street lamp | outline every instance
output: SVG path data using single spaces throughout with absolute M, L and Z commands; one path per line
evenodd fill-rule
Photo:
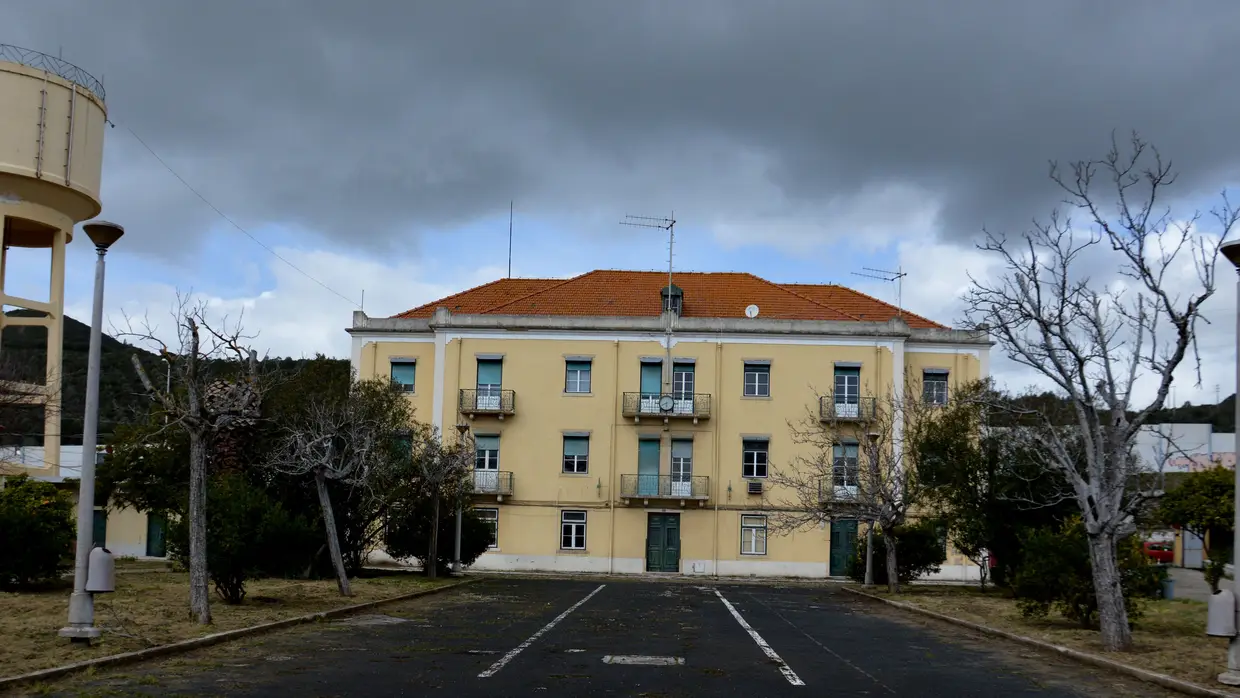
M 1227 670 L 1218 676 L 1219 682 L 1230 685 L 1240 685 L 1240 637 L 1232 636 L 1229 642 Z M 1235 402 L 1235 416 L 1240 424 L 1240 305 L 1237 310 L 1236 382 L 1238 396 Z M 1240 240 L 1234 240 L 1221 245 L 1221 252 L 1240 273 Z M 1236 535 L 1233 550 L 1233 572 L 1235 597 L 1240 599 L 1240 535 Z M 1236 466 L 1235 473 L 1237 477 L 1235 491 L 1235 520 L 1233 529 L 1240 533 L 1240 466 Z M 1237 297 L 1240 301 L 1240 279 L 1237 283 Z
M 90 554 L 93 546 L 93 525 L 100 368 L 101 336 L 105 271 L 105 256 L 108 248 L 122 237 L 124 230 L 120 225 L 103 221 L 97 221 L 83 225 L 87 235 L 95 245 L 97 255 L 95 269 L 91 330 L 89 346 L 85 412 L 83 427 L 82 460 L 78 501 L 76 550 L 74 574 L 74 589 L 70 598 L 68 625 L 59 630 L 59 635 L 75 641 L 88 641 L 101 635 L 101 629 L 94 627 L 93 596 L 87 589 L 87 577 Z
M 463 504 L 459 501 L 456 512 L 455 523 L 454 552 L 452 568 L 453 573 L 459 574 L 461 571 L 461 554 L 462 534 Z M 470 428 L 468 423 L 463 422 L 457 424 L 458 438 L 460 443 L 464 443 L 464 440 Z

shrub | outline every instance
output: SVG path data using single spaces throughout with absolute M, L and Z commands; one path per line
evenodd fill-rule
M 1208 556 L 1204 571 L 1204 576 L 1205 580 L 1209 585 L 1213 594 L 1218 592 L 1220 583 L 1224 576 L 1225 572 L 1225 566 L 1227 563 L 1226 554 L 1217 552 L 1212 550 Z
M 946 558 L 944 546 L 937 522 L 929 520 L 897 527 L 894 534 L 897 544 L 897 560 L 898 578 L 901 584 L 906 584 L 928 573 L 938 572 L 941 564 Z M 875 584 L 884 585 L 888 583 L 886 564 L 886 548 L 882 534 L 875 530 L 873 538 L 873 571 Z M 862 535 L 858 539 L 853 556 L 849 562 L 848 576 L 858 582 L 864 582 L 866 537 Z
M 1096 623 L 1098 607 L 1093 582 L 1089 545 L 1083 523 L 1079 517 L 1072 517 L 1058 528 L 1041 528 L 1027 532 L 1023 542 L 1024 553 L 1013 582 L 1013 589 L 1022 615 L 1028 618 L 1042 618 L 1055 609 L 1065 618 L 1089 628 Z M 1142 552 L 1140 541 L 1135 537 L 1130 537 L 1117 544 L 1117 556 L 1126 606 L 1130 622 L 1139 619 L 1142 614 L 1142 599 L 1157 597 L 1166 570 L 1153 562 Z
M 240 604 L 246 595 L 245 584 L 247 580 L 268 576 L 283 576 L 293 574 L 304 560 L 304 551 L 317 533 L 307 519 L 292 515 L 263 489 L 238 473 L 225 473 L 208 482 L 207 503 L 207 564 L 210 578 L 218 595 L 229 604 Z M 170 556 L 179 564 L 188 566 L 189 552 L 187 519 L 183 518 L 171 523 L 168 538 Z
M 431 502 L 423 502 L 406 514 L 393 515 L 389 519 L 384 538 L 386 552 L 394 558 L 416 558 L 427 569 L 430 538 L 430 520 L 433 516 Z M 472 565 L 488 548 L 491 538 L 490 526 L 470 510 L 465 510 L 462 520 L 461 562 L 465 566 Z M 441 503 L 441 515 L 439 523 L 438 558 L 438 572 L 449 572 L 454 552 L 455 530 L 455 510 L 449 505 Z
M 68 494 L 51 484 L 30 479 L 24 475 L 7 478 L 0 495 L 0 589 L 24 588 L 57 578 L 72 565 L 76 532 L 76 526 L 73 518 L 74 502 Z

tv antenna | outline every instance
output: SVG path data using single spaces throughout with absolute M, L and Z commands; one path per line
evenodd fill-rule
M 667 287 L 668 307 L 662 310 L 667 319 L 665 346 L 666 359 L 664 363 L 664 380 L 670 391 L 672 379 L 671 350 L 672 342 L 672 319 L 671 306 L 673 269 L 674 237 L 674 227 L 676 222 L 673 211 L 670 217 L 658 217 L 626 215 L 624 220 L 620 221 L 621 225 L 668 230 L 668 283 Z
M 854 272 L 850 272 L 854 275 L 862 277 L 876 279 L 888 282 L 895 282 L 897 289 L 897 317 L 902 317 L 902 279 L 908 274 L 902 271 L 902 266 L 895 271 L 885 270 L 867 267 L 863 267 L 864 271 L 870 273 Z

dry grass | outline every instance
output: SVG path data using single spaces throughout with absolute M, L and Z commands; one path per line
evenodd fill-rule
M 1227 639 L 1206 637 L 1206 607 L 1204 603 L 1189 600 L 1151 601 L 1145 607 L 1145 615 L 1133 625 L 1134 647 L 1129 653 L 1105 654 L 1100 642 L 1098 632 L 1062 618 L 1053 612 L 1043 620 L 1025 619 L 1020 614 L 1015 601 L 995 591 L 982 592 L 977 587 L 917 586 L 891 597 L 883 588 L 872 593 L 954 617 L 1079 650 L 1108 656 L 1121 662 L 1205 685 L 1216 686 L 1215 676 L 1226 667 Z
M 340 597 L 333 580 L 308 581 L 276 579 L 258 580 L 248 583 L 245 603 L 231 607 L 212 594 L 213 625 L 203 627 L 190 621 L 188 613 L 188 575 L 182 572 L 141 570 L 127 565 L 118 569 L 116 593 L 96 596 L 96 625 L 107 628 L 102 638 L 88 648 L 57 637 L 57 630 L 65 624 L 71 583 L 66 582 L 54 590 L 0 594 L 0 674 L 10 676 L 44 668 L 111 655 L 216 632 L 239 628 L 343 606 L 392 597 L 449 582 L 445 580 L 432 581 L 415 574 L 402 573 L 353 580 L 353 597 Z

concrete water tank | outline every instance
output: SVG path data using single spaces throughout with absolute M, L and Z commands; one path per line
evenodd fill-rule
M 36 311 L 38 317 L 9 317 L 0 312 L 0 339 L 4 326 L 23 325 L 47 327 L 46 379 L 42 385 L 25 385 L 22 389 L 29 403 L 45 405 L 44 470 L 36 474 L 57 477 L 60 463 L 60 386 L 65 266 L 65 247 L 72 239 L 74 225 L 99 215 L 104 131 L 106 120 L 105 93 L 102 83 L 80 68 L 51 55 L 0 43 L 0 304 Z M 49 289 L 45 298 L 24 298 L 8 294 L 4 282 L 10 248 L 45 248 L 50 254 Z

